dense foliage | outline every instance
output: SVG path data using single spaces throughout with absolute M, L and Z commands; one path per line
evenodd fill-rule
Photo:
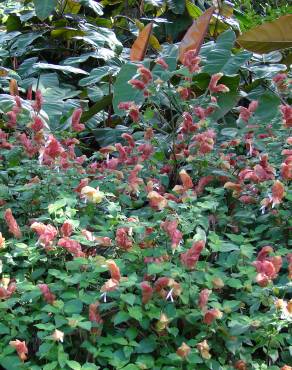
M 124 34 L 108 24 L 110 12 L 121 11 L 122 2 L 103 1 L 104 8 L 97 2 L 84 0 L 77 4 L 79 9 L 67 8 L 73 1 L 55 3 L 50 9 L 38 8 L 39 1 L 9 2 L 2 19 L 8 30 L 0 36 L 2 64 L 0 106 L 0 317 L 0 365 L 5 369 L 84 369 L 153 369 L 292 370 L 292 286 L 291 219 L 292 139 L 291 72 L 282 61 L 284 56 L 278 50 L 262 56 L 237 48 L 235 31 L 211 24 L 208 41 L 198 50 L 189 49 L 182 56 L 177 44 L 164 43 L 164 35 L 157 33 L 151 44 L 161 49 L 138 62 L 130 62 L 127 49 L 122 46 Z M 184 14 L 180 1 L 167 1 L 165 8 L 168 18 Z M 163 6 L 162 1 L 145 1 L 145 10 L 149 14 Z M 204 7 L 187 1 L 185 5 L 188 11 Z M 43 22 L 54 11 L 49 22 Z

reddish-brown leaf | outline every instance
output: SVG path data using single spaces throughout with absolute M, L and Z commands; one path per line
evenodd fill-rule
M 19 92 L 17 82 L 15 79 L 11 79 L 9 83 L 9 87 L 10 95 L 15 96 L 19 96 Z
M 198 55 L 205 36 L 212 16 L 215 9 L 214 7 L 211 7 L 206 11 L 196 20 L 193 23 L 186 33 L 180 44 L 179 51 L 179 59 L 182 63 L 184 54 L 189 50 L 193 50 L 196 49 Z
M 149 41 L 153 26 L 153 23 L 149 23 L 143 30 L 139 32 L 139 34 L 132 47 L 130 53 L 130 60 L 133 61 L 141 61 L 144 59 L 147 49 L 149 42 Z

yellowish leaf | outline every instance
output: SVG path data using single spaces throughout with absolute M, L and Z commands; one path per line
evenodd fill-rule
M 281 17 L 271 22 L 267 22 L 260 25 L 249 30 L 237 38 L 238 43 L 244 48 L 259 54 L 272 52 L 272 51 L 284 49 L 292 47 L 292 14 Z

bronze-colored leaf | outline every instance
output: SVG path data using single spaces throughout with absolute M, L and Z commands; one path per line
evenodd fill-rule
M 260 25 L 251 29 L 239 36 L 237 40 L 241 47 L 259 54 L 272 52 L 272 51 L 284 49 L 292 47 L 292 14 L 281 17 L 271 22 L 267 22 Z
M 185 51 L 196 49 L 198 55 L 205 36 L 212 16 L 215 9 L 214 7 L 211 7 L 206 11 L 196 20 L 193 23 L 186 33 L 180 44 L 179 51 L 179 60 L 182 62 L 184 54 L 187 52 Z
M 15 96 L 19 96 L 19 92 L 17 82 L 15 79 L 11 79 L 9 83 L 9 87 L 10 95 Z
M 133 61 L 141 61 L 144 59 L 147 49 L 149 42 L 149 41 L 153 26 L 152 22 L 145 27 L 144 27 L 142 31 L 140 31 L 138 36 L 133 45 L 130 52 L 130 60 Z

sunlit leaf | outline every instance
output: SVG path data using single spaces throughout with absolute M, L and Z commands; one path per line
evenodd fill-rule
M 77 74 L 83 74 L 88 75 L 88 72 L 85 71 L 79 68 L 77 68 L 69 66 L 64 66 L 46 63 L 36 63 L 34 66 L 35 69 L 47 69 L 58 70 L 63 72 L 67 72 Z

